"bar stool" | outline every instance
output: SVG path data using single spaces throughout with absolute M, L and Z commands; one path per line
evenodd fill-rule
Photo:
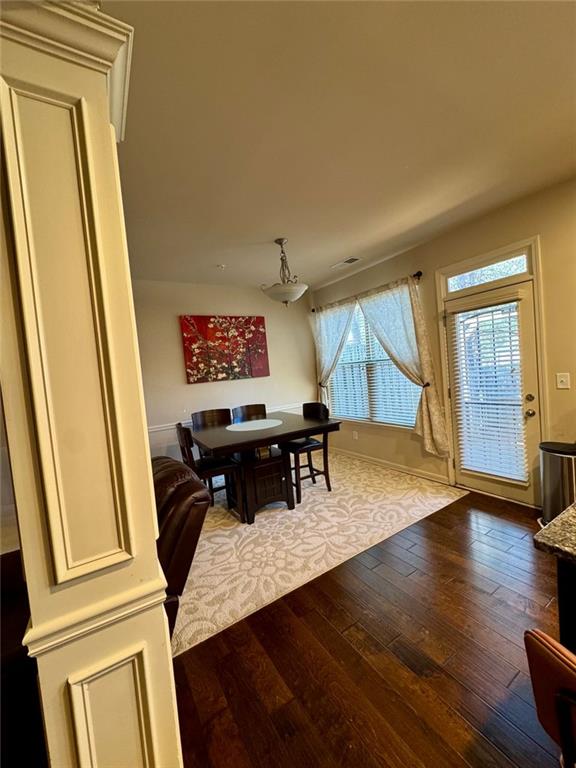
M 315 485 L 317 476 L 324 476 L 327 490 L 331 491 L 328 454 L 328 434 L 324 433 L 321 441 L 310 437 L 297 439 L 281 444 L 283 449 L 294 455 L 294 464 L 295 480 L 293 484 L 296 489 L 296 496 L 297 504 L 301 502 L 301 481 L 310 478 Z M 325 404 L 317 402 L 303 403 L 303 417 L 313 419 L 324 420 L 329 418 L 329 410 Z M 323 471 L 313 466 L 312 456 L 314 452 L 322 450 L 323 456 Z M 307 456 L 307 463 L 302 466 L 309 470 L 309 474 L 301 476 L 300 456 Z

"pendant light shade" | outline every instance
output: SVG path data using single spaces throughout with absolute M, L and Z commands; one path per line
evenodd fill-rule
M 280 246 L 280 257 L 281 261 L 280 270 L 280 282 L 267 287 L 262 288 L 263 292 L 272 300 L 281 302 L 287 305 L 296 301 L 305 293 L 308 288 L 307 284 L 299 283 L 296 275 L 292 276 L 289 268 L 284 246 L 287 241 L 287 238 L 277 238 L 274 242 Z

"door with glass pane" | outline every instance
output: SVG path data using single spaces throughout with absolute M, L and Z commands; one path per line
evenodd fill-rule
M 534 505 L 539 505 L 538 445 L 540 441 L 540 420 L 536 344 L 532 282 L 488 290 L 446 302 L 448 346 L 450 369 L 450 396 L 455 452 L 455 476 L 458 485 Z

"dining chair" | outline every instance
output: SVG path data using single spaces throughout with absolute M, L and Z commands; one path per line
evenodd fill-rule
M 529 630 L 525 632 L 524 638 L 538 718 L 541 724 L 550 737 L 559 745 L 562 755 L 564 768 L 574 768 L 576 764 L 576 655 L 551 637 L 539 630 Z
M 267 415 L 266 406 L 265 404 L 249 404 L 236 407 L 232 409 L 232 415 L 233 423 L 239 423 L 252 420 L 265 419 Z
M 200 430 L 220 426 L 226 426 L 231 424 L 231 416 L 230 409 L 226 408 L 219 408 L 217 409 L 210 409 L 192 413 L 191 416 L 192 425 L 194 430 Z
M 282 448 L 294 456 L 294 468 L 295 478 L 293 484 L 296 490 L 296 497 L 297 503 L 301 503 L 301 484 L 304 479 L 311 479 L 315 485 L 317 476 L 324 476 L 327 490 L 331 492 L 331 485 L 329 471 L 328 448 L 328 434 L 324 433 L 321 441 L 311 437 L 300 438 L 282 444 Z M 329 418 L 329 410 L 325 404 L 317 402 L 303 403 L 303 417 L 313 419 L 324 420 Z M 318 469 L 313 465 L 312 456 L 314 452 L 322 450 L 323 456 L 323 470 Z M 301 476 L 300 456 L 305 456 L 308 462 L 302 466 L 309 470 L 309 474 Z
M 203 480 L 207 482 L 212 504 L 214 506 L 214 495 L 217 491 L 226 490 L 229 509 L 235 507 L 243 523 L 245 521 L 243 498 L 243 491 L 240 465 L 232 457 L 216 458 L 201 454 L 197 459 L 194 455 L 194 445 L 191 428 L 180 423 L 175 424 L 183 462 Z M 214 486 L 213 478 L 224 476 L 225 481 L 224 485 Z
M 227 426 L 232 423 L 230 409 L 226 408 L 219 408 L 217 409 L 210 409 L 192 413 L 191 415 L 192 429 L 195 431 L 221 426 Z M 207 453 L 199 448 L 200 455 L 204 457 Z
M 267 417 L 266 404 L 250 404 L 236 407 L 232 409 L 233 424 L 249 421 L 264 419 Z M 255 449 L 256 458 L 273 458 L 281 456 L 279 448 L 275 445 Z

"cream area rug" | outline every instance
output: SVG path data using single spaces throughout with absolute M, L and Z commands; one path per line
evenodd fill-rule
M 303 482 L 302 503 L 289 511 L 284 504 L 270 505 L 257 512 L 254 525 L 241 524 L 224 506 L 214 506 L 208 510 L 185 590 L 182 596 L 172 643 L 173 654 L 177 655 L 420 519 L 436 511 L 465 495 L 463 491 L 338 453 L 330 453 L 332 492 L 327 492 L 323 478 L 318 478 L 315 486 L 308 480 Z M 216 496 L 225 502 L 224 493 Z

